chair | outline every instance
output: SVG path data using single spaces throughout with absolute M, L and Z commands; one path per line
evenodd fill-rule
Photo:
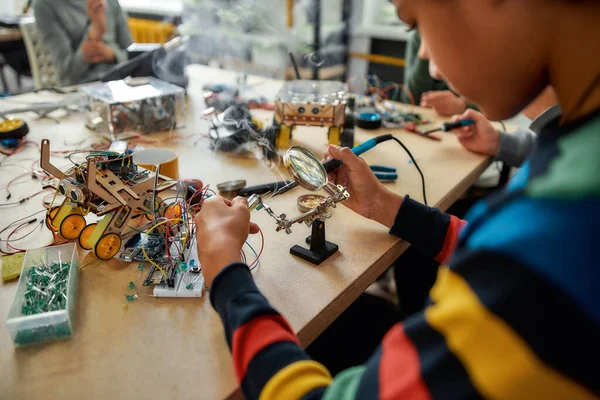
M 21 18 L 20 26 L 28 57 L 30 64 L 32 77 L 34 82 L 34 86 L 36 90 L 46 88 L 59 86 L 59 76 L 57 71 L 54 66 L 54 59 L 44 44 L 41 33 L 37 27 L 34 17 Z

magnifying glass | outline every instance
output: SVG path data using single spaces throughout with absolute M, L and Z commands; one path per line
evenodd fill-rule
M 327 171 L 319 159 L 309 150 L 300 146 L 293 146 L 283 155 L 283 162 L 290 174 L 300 186 L 310 191 L 317 191 L 323 189 L 328 183 Z

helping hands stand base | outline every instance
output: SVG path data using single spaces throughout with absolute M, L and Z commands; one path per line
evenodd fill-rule
M 313 223 L 311 236 L 306 238 L 306 243 L 310 245 L 310 249 L 307 249 L 298 245 L 293 246 L 290 250 L 291 254 L 301 258 L 304 260 L 316 265 L 319 265 L 338 251 L 339 247 L 335 244 L 325 240 L 325 223 L 319 219 L 316 219 Z

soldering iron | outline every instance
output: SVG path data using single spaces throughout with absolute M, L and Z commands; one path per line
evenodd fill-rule
M 448 132 L 458 128 L 469 126 L 475 124 L 475 121 L 472 119 L 466 119 L 464 120 L 457 121 L 455 122 L 445 123 L 439 128 L 438 128 L 428 131 L 422 133 L 423 135 L 427 135 L 432 133 L 441 131 L 446 132 Z

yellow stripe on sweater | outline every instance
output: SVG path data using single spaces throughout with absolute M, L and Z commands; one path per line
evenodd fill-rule
M 543 363 L 533 352 L 525 341 L 505 322 L 486 308 L 462 277 L 445 267 L 440 269 L 437 281 L 430 294 L 435 304 L 429 307 L 425 313 L 427 322 L 445 337 L 448 347 L 463 364 L 474 386 L 484 397 L 498 399 L 590 399 L 595 398 L 590 392 L 567 377 Z
M 311 360 L 298 361 L 285 367 L 272 377 L 267 383 L 262 390 L 259 398 L 260 400 L 283 399 L 290 400 L 299 399 L 313 390 L 322 387 L 327 386 L 332 382 L 332 378 L 329 372 L 323 365 Z

